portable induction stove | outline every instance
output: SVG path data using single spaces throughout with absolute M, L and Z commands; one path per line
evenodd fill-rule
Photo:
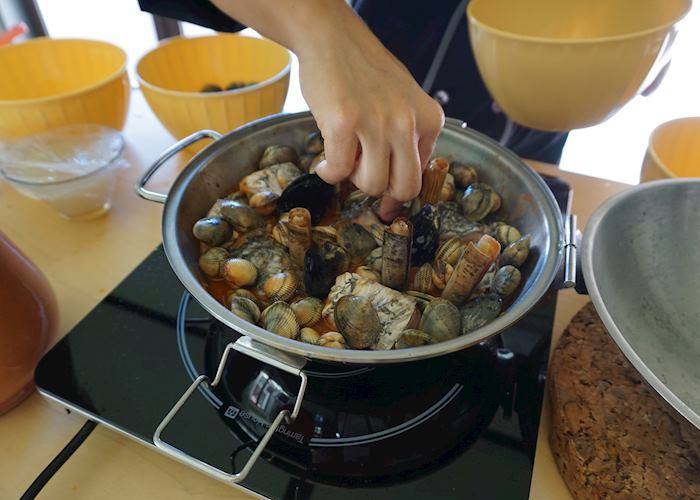
M 291 424 L 281 423 L 241 486 L 261 496 L 272 498 L 346 499 L 371 496 L 375 498 L 433 498 L 482 496 L 488 488 L 488 498 L 528 498 L 556 303 L 556 291 L 553 287 L 523 319 L 503 333 L 471 348 L 445 356 L 401 364 L 367 366 L 308 363 L 303 370 L 309 380 L 298 418 Z M 213 379 L 226 346 L 240 336 L 213 318 L 185 291 L 169 265 L 160 245 L 119 285 L 42 359 L 35 373 L 40 393 L 57 403 L 152 447 L 154 432 L 171 408 L 198 376 L 204 374 Z M 231 474 L 240 471 L 280 410 L 294 406 L 300 378 L 236 352 L 228 357 L 220 384 L 213 389 L 201 384 L 163 431 L 161 438 L 191 457 Z M 545 177 L 563 212 L 567 214 L 571 199 L 570 187 L 559 179 Z

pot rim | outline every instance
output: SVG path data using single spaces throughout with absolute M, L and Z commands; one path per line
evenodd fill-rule
M 313 119 L 310 112 L 274 115 L 254 121 L 235 130 L 209 145 L 192 158 L 173 183 L 163 209 L 162 232 L 165 253 L 174 272 L 188 291 L 207 311 L 224 324 L 245 335 L 281 351 L 310 359 L 353 364 L 368 364 L 393 363 L 418 360 L 452 353 L 474 345 L 502 331 L 516 322 L 536 304 L 549 288 L 558 274 L 563 257 L 563 221 L 556 201 L 546 184 L 535 171 L 514 154 L 483 134 L 459 125 L 453 120 L 446 120 L 444 129 L 468 135 L 496 150 L 499 156 L 520 167 L 514 170 L 515 175 L 522 176 L 541 188 L 538 205 L 545 211 L 546 219 L 551 227 L 546 244 L 547 258 L 538 278 L 524 300 L 512 305 L 500 316 L 490 323 L 466 335 L 435 344 L 407 349 L 374 350 L 331 349 L 284 338 L 235 316 L 202 287 L 198 280 L 190 271 L 181 251 L 173 251 L 172 246 L 177 241 L 175 224 L 179 202 L 189 183 L 217 153 L 224 143 L 242 139 L 251 133 L 281 123 Z

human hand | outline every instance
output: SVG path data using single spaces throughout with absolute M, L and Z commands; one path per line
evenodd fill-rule
M 351 11 L 351 17 L 337 22 L 327 17 L 319 28 L 326 36 L 316 33 L 313 45 L 297 47 L 300 63 L 300 76 L 302 90 L 324 138 L 326 161 L 320 163 L 314 171 L 327 182 L 334 184 L 348 178 L 361 190 L 369 195 L 383 198 L 380 207 L 380 216 L 385 220 L 392 219 L 405 201 L 415 198 L 421 190 L 421 173 L 428 163 L 439 133 L 444 123 L 444 116 L 440 105 L 424 92 L 406 69 L 374 36 Z

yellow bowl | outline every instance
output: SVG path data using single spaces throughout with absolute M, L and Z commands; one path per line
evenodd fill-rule
M 675 24 L 690 10 L 691 0 L 472 0 L 467 9 L 471 42 L 478 68 L 491 95 L 508 116 L 517 122 L 535 129 L 561 131 L 594 125 L 605 120 L 636 95 L 640 88 L 656 74 L 667 59 L 669 48 L 675 35 Z
M 652 132 L 644 159 L 640 179 L 642 183 L 653 180 L 680 177 L 700 177 L 700 117 L 688 117 L 674 120 L 661 124 Z
M 167 40 L 141 58 L 137 65 L 137 75 L 144 95 L 152 110 L 175 138 L 180 139 L 198 130 L 209 129 L 224 133 L 253 120 L 281 111 L 287 94 L 291 64 L 289 50 L 269 40 L 230 34 L 193 38 L 175 37 Z M 235 90 L 205 93 L 199 91 L 207 84 L 213 84 L 225 88 L 230 82 L 254 83 Z
M 126 55 L 122 49 L 106 42 L 86 40 L 37 38 L 20 44 L 0 47 L 0 68 L 4 68 L 0 77 L 0 137 L 20 137 L 67 125 L 80 124 L 99 124 L 119 130 L 123 127 L 127 111 L 130 91 L 126 69 Z

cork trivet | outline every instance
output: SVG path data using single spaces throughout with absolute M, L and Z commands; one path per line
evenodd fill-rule
M 680 416 L 648 386 L 612 340 L 590 303 L 577 313 L 565 331 L 554 353 L 549 372 L 549 392 L 552 428 L 550 434 L 551 445 L 558 467 L 575 499 L 700 499 L 700 431 Z

